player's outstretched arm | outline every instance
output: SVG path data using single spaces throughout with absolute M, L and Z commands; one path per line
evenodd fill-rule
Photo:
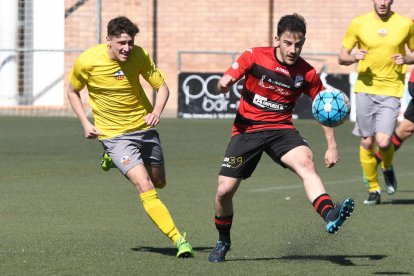
M 79 119 L 84 129 L 85 137 L 85 138 L 90 139 L 94 139 L 101 135 L 100 131 L 92 124 L 89 121 L 84 111 L 82 102 L 80 96 L 79 91 L 76 91 L 70 83 L 67 91 L 68 97 L 70 103 L 72 108 Z
M 327 143 L 327 150 L 325 154 L 325 166 L 329 168 L 333 167 L 339 160 L 339 153 L 337 149 L 337 146 L 334 133 L 334 129 L 333 128 L 321 125 L 324 131 L 325 136 Z

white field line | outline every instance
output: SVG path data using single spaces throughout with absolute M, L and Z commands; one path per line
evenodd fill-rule
M 262 188 L 248 190 L 251 192 L 263 192 L 274 191 L 287 190 L 292 189 L 303 188 L 303 184 L 295 184 L 291 185 L 281 186 L 276 187 Z M 322 180 L 325 186 L 333 185 L 350 183 L 354 183 L 358 182 L 362 185 L 364 185 L 362 181 L 362 174 L 360 177 L 356 178 L 350 178 L 338 180 L 328 181 L 324 181 Z M 410 172 L 406 173 L 398 173 L 397 176 L 397 180 L 401 179 L 402 178 L 407 178 L 411 176 L 414 176 L 414 172 Z

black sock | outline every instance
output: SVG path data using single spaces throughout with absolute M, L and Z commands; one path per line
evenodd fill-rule
M 333 209 L 333 203 L 329 195 L 325 193 L 320 195 L 313 201 L 312 205 L 313 205 L 316 212 L 325 220 L 327 220 L 327 215 L 329 212 L 329 211 Z
M 219 241 L 225 242 L 227 243 L 231 243 L 230 232 L 230 231 L 232 224 L 233 215 L 227 216 L 217 216 L 216 214 L 215 219 L 215 226 L 219 233 Z
M 325 220 L 328 221 L 332 221 L 338 218 L 339 214 L 340 208 L 334 208 L 329 212 L 328 212 Z
M 391 140 L 391 141 L 394 146 L 396 152 L 400 147 L 403 142 L 403 140 L 394 132 L 392 137 Z

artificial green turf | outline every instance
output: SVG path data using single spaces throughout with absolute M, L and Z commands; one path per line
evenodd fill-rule
M 179 229 L 186 233 L 196 252 L 195 259 L 176 259 L 174 247 L 155 227 L 144 212 L 134 187 L 115 170 L 104 172 L 99 167 L 101 147 L 97 141 L 84 139 L 81 126 L 76 118 L 0 117 L 0 275 L 7 275 L 274 275 L 333 275 L 406 274 L 413 273 L 414 240 L 413 235 L 414 174 L 413 167 L 414 140 L 407 141 L 396 156 L 395 167 L 400 187 L 394 196 L 383 195 L 383 205 L 367 207 L 361 204 L 368 195 L 362 183 L 358 155 L 358 139 L 351 135 L 352 124 L 348 123 L 335 129 L 342 160 L 336 167 L 329 169 L 323 167 L 323 157 L 326 145 L 322 130 L 315 121 L 295 121 L 300 133 L 308 140 L 315 154 L 315 163 L 328 191 L 336 202 L 350 196 L 356 200 L 355 213 L 337 235 L 330 235 L 323 231 L 323 222 L 307 200 L 298 177 L 291 172 L 276 165 L 265 155 L 251 178 L 243 182 L 234 200 L 235 210 L 232 232 L 232 248 L 225 263 L 212 265 L 206 261 L 218 235 L 213 224 L 213 201 L 216 188 L 217 175 L 230 134 L 232 120 L 193 120 L 163 119 L 159 129 L 166 159 L 168 186 L 158 194 L 170 211 Z

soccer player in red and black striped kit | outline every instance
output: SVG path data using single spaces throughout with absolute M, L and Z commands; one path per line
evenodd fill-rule
M 228 92 L 231 86 L 245 76 L 245 81 L 236 117 L 233 124 L 231 140 L 228 145 L 218 178 L 218 188 L 215 200 L 215 224 L 220 236 L 215 247 L 208 257 L 209 262 L 225 262 L 225 256 L 231 245 L 230 233 L 233 217 L 233 206 L 232 199 L 242 180 L 251 176 L 264 152 L 270 156 L 274 162 L 293 171 L 301 178 L 308 198 L 316 210 L 326 222 L 325 228 L 328 233 L 335 233 L 346 219 L 351 215 L 354 207 L 354 201 L 349 197 L 339 204 L 334 205 L 315 169 L 312 152 L 307 143 L 299 134 L 292 123 L 292 111 L 298 98 L 304 93 L 313 99 L 324 88 L 320 79 L 313 67 L 300 57 L 301 50 L 305 41 L 306 27 L 304 18 L 297 14 L 283 16 L 278 23 L 276 40 L 276 47 L 263 47 L 247 49 L 225 73 L 218 83 L 218 90 L 222 93 Z M 339 159 L 333 129 L 322 125 L 328 146 L 325 156 L 326 167 L 332 167 Z

